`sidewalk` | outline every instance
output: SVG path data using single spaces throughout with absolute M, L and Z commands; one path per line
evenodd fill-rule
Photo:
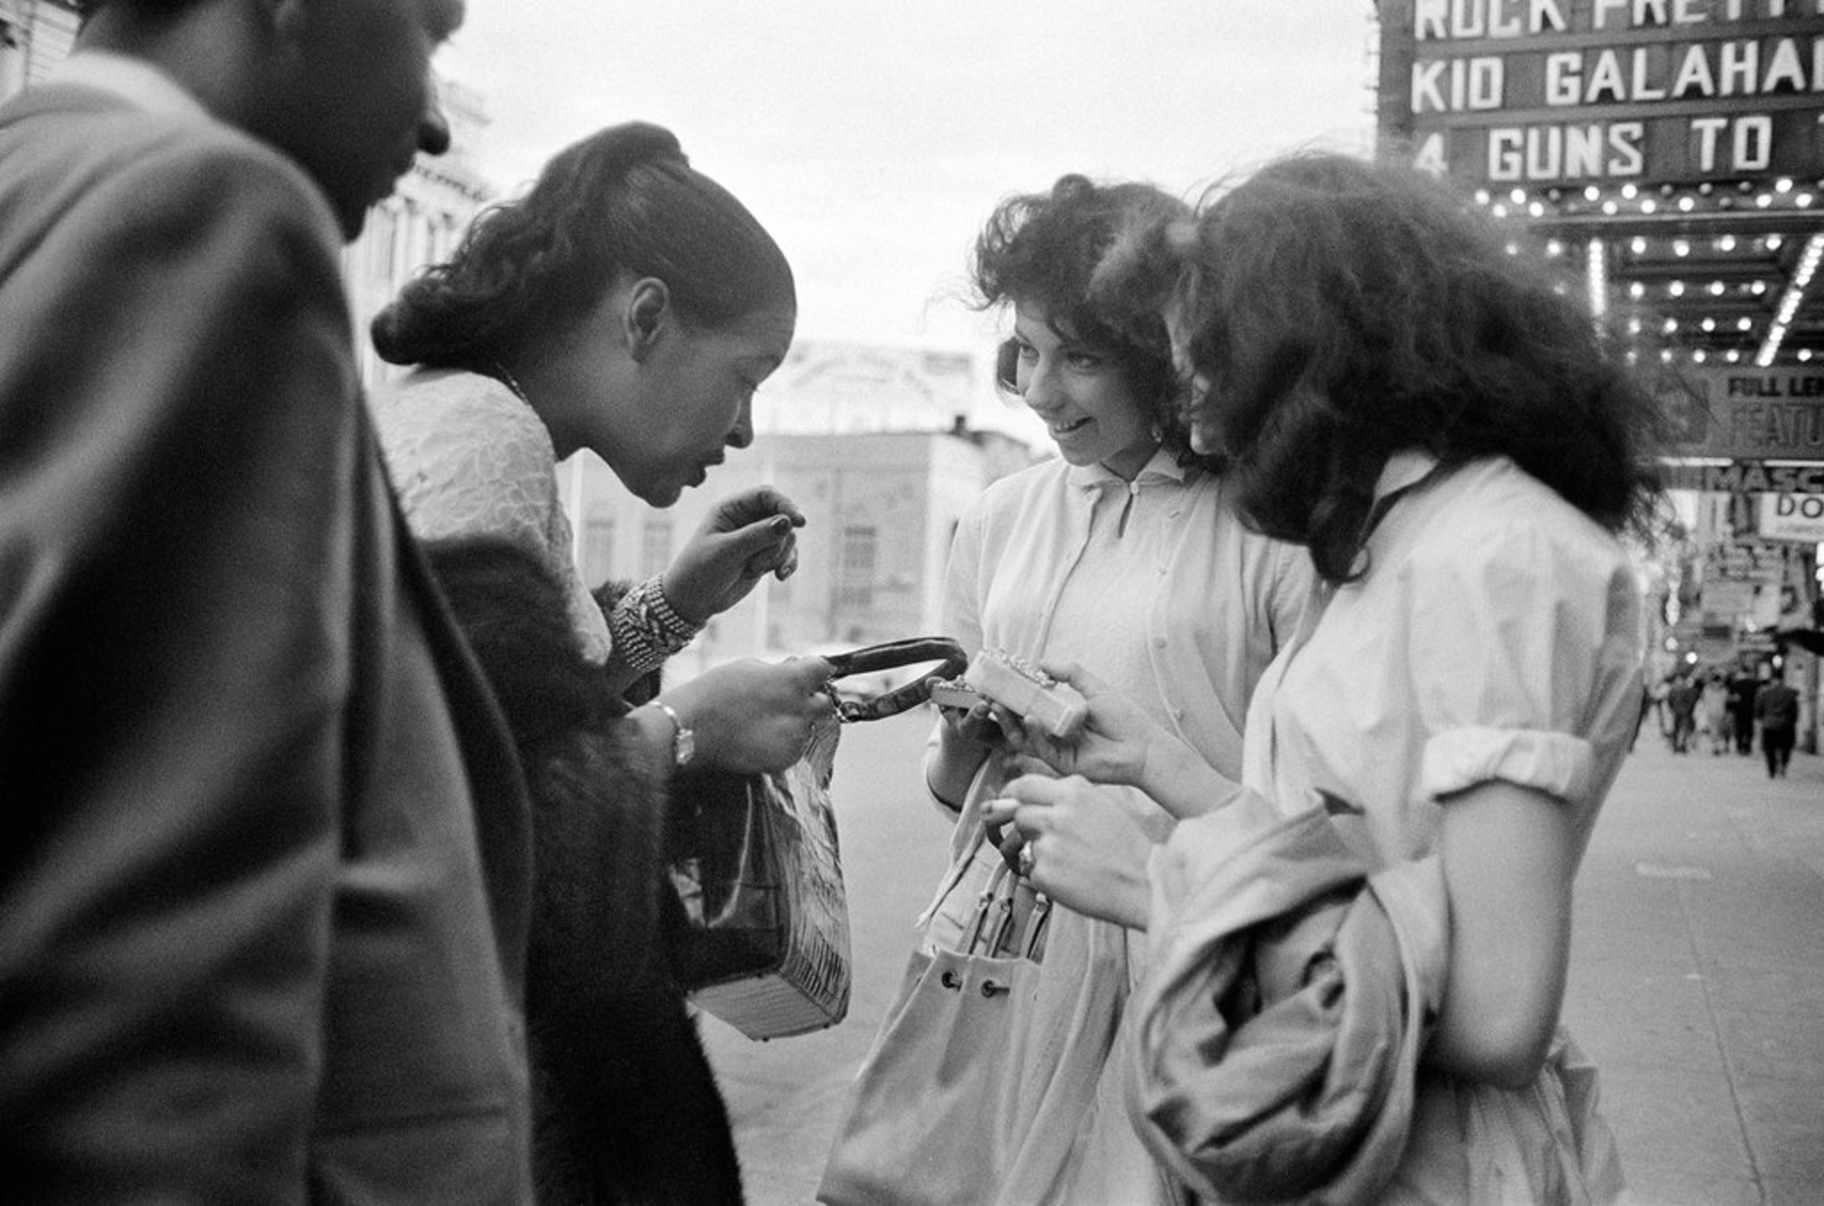
M 1673 755 L 1653 736 L 1644 734 L 1600 817 L 1578 883 L 1566 1023 L 1600 1070 L 1605 1115 L 1615 1131 L 1635 1206 L 1735 1206 L 1824 1203 L 1824 757 L 1796 754 L 1788 779 L 1768 780 L 1760 756 Z M 838 757 L 837 784 L 855 944 L 855 997 L 848 1022 L 828 1032 L 766 1044 L 750 1043 L 709 1018 L 703 1027 L 735 1122 L 751 1206 L 801 1206 L 811 1200 L 844 1092 L 898 983 L 917 914 L 943 866 L 945 827 L 902 768 L 915 765 L 929 720 L 911 717 L 854 728 Z
M 1824 1202 L 1824 758 L 1799 753 L 1785 779 L 1769 780 L 1760 756 L 1674 754 L 1648 732 L 1630 758 L 1600 819 L 1577 886 L 1575 932 L 1565 1021 L 1602 1073 L 1604 1113 L 1614 1127 L 1634 1201 L 1642 1206 L 1726 1206 Z

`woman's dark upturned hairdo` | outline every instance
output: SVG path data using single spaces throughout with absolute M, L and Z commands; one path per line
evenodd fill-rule
M 1164 434 L 1164 443 L 1186 461 L 1201 460 L 1190 453 L 1180 398 L 1183 387 L 1173 366 L 1169 340 L 1155 304 L 1130 305 L 1128 297 L 1091 296 L 1091 282 L 1097 267 L 1121 231 L 1131 225 L 1189 216 L 1189 206 L 1152 185 L 1137 183 L 1096 184 L 1080 174 L 1062 176 L 1048 193 L 1018 195 L 1002 203 L 989 219 L 974 245 L 972 279 L 980 308 L 1029 302 L 1045 307 L 1054 330 L 1109 353 Z M 997 358 L 997 379 L 1005 389 L 1013 389 L 1012 366 L 1004 343 Z M 1170 271 L 1158 287 L 1167 288 Z
M 772 305 L 796 306 L 792 270 L 776 243 L 747 209 L 725 189 L 690 166 L 674 135 L 660 126 L 637 122 L 608 127 L 557 154 L 525 197 L 494 206 L 475 219 L 452 259 L 424 270 L 371 324 L 376 350 L 391 363 L 488 370 L 536 335 L 575 320 L 596 304 L 622 273 L 663 280 L 682 319 L 713 329 Z
M 1142 247 L 1123 246 L 1112 259 L 1116 266 L 1176 253 L 1185 268 L 1176 294 L 1195 367 L 1210 383 L 1199 416 L 1229 459 L 1242 514 L 1263 533 L 1309 546 L 1320 575 L 1334 582 L 1359 577 L 1374 488 L 1390 454 L 1409 447 L 1427 450 L 1447 466 L 1503 454 L 1609 530 L 1647 529 L 1658 493 L 1651 446 L 1664 429 L 1659 402 L 1627 365 L 1623 347 L 1540 264 L 1507 250 L 1513 237 L 1447 187 L 1412 170 L 1333 154 L 1302 154 L 1277 161 L 1201 207 L 1195 226 L 1160 224 L 1132 234 Z

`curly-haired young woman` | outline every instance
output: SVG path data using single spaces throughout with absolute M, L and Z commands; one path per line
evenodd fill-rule
M 1195 222 L 1158 225 L 1135 240 L 1179 257 L 1182 274 L 1160 298 L 1180 365 L 1194 381 L 1193 442 L 1226 457 L 1242 515 L 1258 530 L 1308 547 L 1324 584 L 1318 617 L 1265 672 L 1250 707 L 1241 784 L 1089 676 L 1057 666 L 1092 698 L 1086 739 L 1067 750 L 1028 746 L 1096 780 L 1137 786 L 1182 816 L 1253 792 L 1287 818 L 1315 807 L 1370 867 L 1439 867 L 1433 924 L 1444 935 L 1435 1014 L 1427 1011 L 1410 1130 L 1387 1163 L 1375 1201 L 1580 1203 L 1610 1200 L 1621 1188 L 1613 1144 L 1596 1108 L 1594 1074 L 1561 1029 L 1576 869 L 1639 718 L 1642 605 L 1623 530 L 1649 528 L 1657 496 L 1651 453 L 1659 406 L 1590 314 L 1449 188 L 1406 169 L 1327 154 L 1301 154 L 1275 162 L 1205 206 Z M 1148 865 L 1145 846 L 1081 840 L 1120 805 L 1108 787 L 1033 777 L 1009 785 L 1011 803 L 991 811 L 1032 841 L 1035 883 L 1098 913 L 1167 937 L 1181 920 L 1161 866 L 1199 867 L 1225 832 L 1225 812 L 1185 821 Z M 1167 1068 L 1158 1039 L 1206 1007 L 1163 982 L 1142 990 L 1159 1023 L 1137 1044 L 1136 1121 L 1175 1166 L 1197 1175 L 1223 1136 L 1185 1130 L 1154 1091 L 1165 1075 L 1224 1058 L 1214 1045 Z M 1105 282 L 1123 278 L 1119 254 L 1103 267 Z

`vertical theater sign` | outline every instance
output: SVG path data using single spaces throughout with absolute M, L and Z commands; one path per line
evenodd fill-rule
M 1384 151 L 1456 182 L 1498 217 L 1511 219 L 1588 294 L 1591 309 L 1634 339 L 1642 367 L 1662 374 L 1679 420 L 1670 462 L 1676 483 L 1703 492 L 1710 585 L 1701 619 L 1712 652 L 1725 628 L 1737 652 L 1769 648 L 1768 630 L 1817 623 L 1805 595 L 1815 598 L 1816 514 L 1824 494 L 1824 170 L 1824 0 L 1380 0 L 1379 122 Z

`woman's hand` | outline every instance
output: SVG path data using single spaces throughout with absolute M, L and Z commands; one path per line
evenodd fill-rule
M 1149 919 L 1151 891 L 1146 869 L 1152 845 L 1118 794 L 1077 776 L 1061 779 L 1027 774 L 1014 780 L 984 809 L 983 820 L 988 826 L 1005 826 L 1002 851 L 1023 844 L 1029 855 L 1014 858 L 1037 889 L 1078 912 L 1132 928 L 1145 929 Z
M 1154 799 L 1173 818 L 1184 819 L 1204 813 L 1231 799 L 1237 786 L 1210 766 L 1196 750 L 1152 719 L 1144 710 L 1099 678 L 1072 663 L 1044 663 L 1044 672 L 1075 687 L 1088 701 L 1088 715 L 1082 728 L 1069 739 L 1056 739 L 1039 727 L 1024 725 L 1018 717 L 996 704 L 993 713 L 1011 749 L 1044 762 L 1060 775 L 1080 775 L 1094 782 L 1136 786 Z
M 1005 746 L 1006 736 L 994 715 L 990 704 L 984 697 L 977 697 L 977 701 L 966 707 L 943 703 L 934 697 L 933 702 L 944 725 L 948 736 L 970 745 L 990 749 Z M 926 686 L 933 688 L 947 680 L 937 677 L 926 679 Z
M 678 712 L 683 722 L 696 731 L 697 765 L 743 774 L 778 771 L 798 760 L 820 727 L 835 723 L 835 704 L 827 689 L 832 669 L 827 661 L 817 656 L 771 663 L 749 658 L 722 665 L 663 693 L 660 698 Z
M 1078 732 L 1065 740 L 1053 737 L 1039 726 L 1026 726 L 1017 715 L 999 705 L 992 705 L 992 715 L 1012 748 L 1041 760 L 1062 775 L 1080 775 L 1099 783 L 1141 785 L 1150 761 L 1157 764 L 1164 749 L 1181 743 L 1124 695 L 1077 664 L 1042 663 L 1044 673 L 1070 684 L 1084 696 L 1089 706 L 1086 721 Z
M 797 569 L 796 529 L 804 525 L 805 517 L 786 496 L 768 486 L 758 486 L 724 498 L 709 514 L 664 573 L 663 586 L 668 601 L 682 619 L 700 625 L 738 603 L 769 572 L 784 581 Z

